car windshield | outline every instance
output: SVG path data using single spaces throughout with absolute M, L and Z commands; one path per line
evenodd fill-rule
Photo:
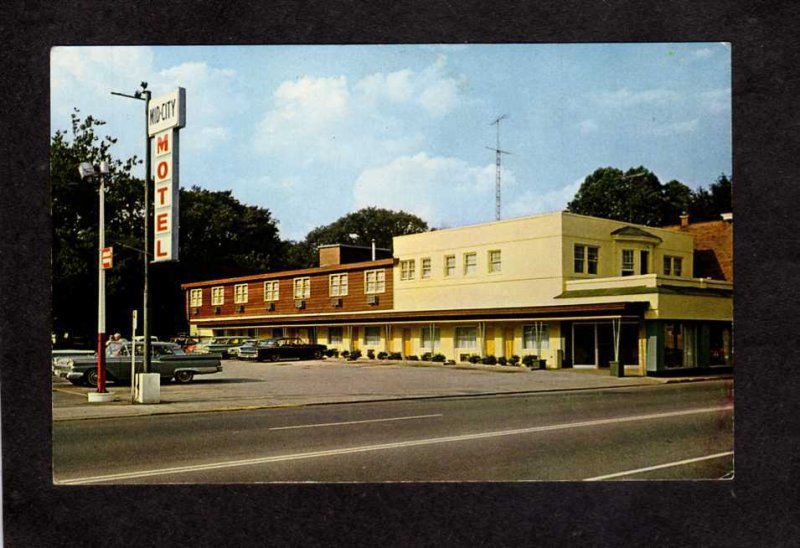
M 273 339 L 268 339 L 260 341 L 256 344 L 260 347 L 269 347 L 276 346 L 276 341 Z
M 214 338 L 209 341 L 209 344 L 223 344 L 228 342 L 228 339 L 226 338 Z

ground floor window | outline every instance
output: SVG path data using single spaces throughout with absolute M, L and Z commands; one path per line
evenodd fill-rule
M 548 324 L 524 325 L 523 327 L 523 349 L 535 351 L 549 351 L 549 331 Z
M 456 347 L 459 348 L 477 348 L 477 327 L 456 327 L 455 331 Z
M 364 344 L 368 346 L 374 346 L 380 344 L 380 327 L 376 326 L 368 326 L 364 328 Z
M 329 344 L 333 345 L 337 345 L 342 344 L 343 340 L 343 329 L 340 327 L 331 327 L 328 331 L 328 340 Z
M 440 331 L 438 327 L 434 327 L 433 330 L 429 327 L 423 327 L 421 330 L 421 343 L 423 349 L 430 350 L 440 345 Z M 431 332 L 433 332 L 433 336 L 431 336 Z
M 694 367 L 697 365 L 696 360 L 696 345 L 697 341 L 696 332 L 696 328 L 695 324 L 676 322 L 669 322 L 664 324 L 664 363 L 667 368 L 688 367 Z
M 731 356 L 732 342 L 732 331 L 730 325 L 718 324 L 711 324 L 709 328 L 709 355 L 710 365 L 714 366 L 721 365 L 731 365 L 732 361 Z
M 571 343 L 572 363 L 577 366 L 607 367 L 614 359 L 615 345 L 613 324 L 609 321 L 604 322 L 584 322 L 572 324 Z M 618 357 L 619 362 L 625 365 L 637 365 L 639 361 L 639 324 L 635 322 L 622 322 L 619 340 Z

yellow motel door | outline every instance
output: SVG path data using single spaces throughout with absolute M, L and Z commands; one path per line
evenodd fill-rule
M 402 332 L 403 352 L 404 356 L 408 356 L 412 354 L 411 329 L 404 328 Z
M 355 326 L 352 329 L 352 335 L 351 346 L 353 350 L 360 350 L 359 327 Z
M 495 341 L 494 339 L 495 335 L 495 331 L 494 327 L 487 327 L 485 331 L 486 351 L 487 355 L 495 355 Z
M 513 354 L 514 332 L 514 328 L 506 328 L 504 335 L 505 357 L 510 359 Z

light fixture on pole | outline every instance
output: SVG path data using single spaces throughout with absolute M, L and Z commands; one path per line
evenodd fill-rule
M 151 97 L 151 91 L 147 89 L 148 83 L 143 81 L 140 85 L 140 89 L 132 95 L 116 92 L 110 92 L 114 95 L 145 101 L 145 139 L 146 145 L 145 152 L 144 211 L 144 245 L 143 282 L 143 307 L 142 311 L 143 335 L 143 373 L 150 373 L 151 353 L 150 349 L 151 345 L 149 314 L 149 270 L 150 254 L 149 250 L 150 242 L 150 198 L 149 191 L 151 180 L 151 143 L 148 131 L 148 121 L 149 105 Z
M 79 165 L 78 170 L 82 179 L 97 177 L 99 181 L 99 210 L 98 231 L 99 235 L 98 250 L 98 314 L 97 337 L 97 382 L 96 392 L 88 392 L 88 402 L 108 402 L 113 401 L 113 394 L 106 392 L 105 327 L 105 272 L 103 262 L 103 257 L 105 246 L 105 223 L 104 200 L 105 189 L 104 180 L 109 171 L 108 162 L 102 161 L 97 172 L 92 164 L 88 162 L 84 162 Z

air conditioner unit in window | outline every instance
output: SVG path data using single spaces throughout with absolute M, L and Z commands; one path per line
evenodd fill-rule
M 268 311 L 274 311 L 275 309 L 275 303 L 273 302 L 269 302 L 268 304 L 267 302 L 266 309 Z
M 342 305 L 342 299 L 340 298 L 332 298 L 331 301 L 331 306 L 336 307 L 341 307 Z
M 244 305 L 238 305 L 237 308 L 237 312 L 241 313 L 244 312 L 245 308 Z
M 295 307 L 298 309 L 304 309 L 305 307 L 305 301 L 303 300 L 295 300 Z
M 377 295 L 368 295 L 367 298 L 367 303 L 371 305 L 376 305 L 379 303 L 379 299 Z
M 192 315 L 199 315 L 200 309 L 195 307 L 196 308 L 192 308 Z
M 221 312 L 221 307 L 219 306 L 215 306 L 213 312 L 214 310 L 214 314 L 220 314 Z

